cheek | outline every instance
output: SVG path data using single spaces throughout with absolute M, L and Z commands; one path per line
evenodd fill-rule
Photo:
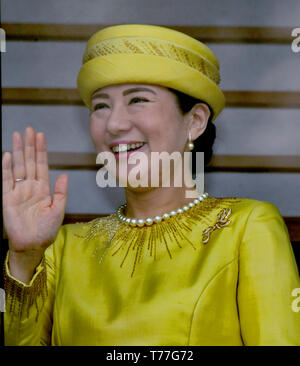
M 154 111 L 149 118 L 143 118 L 143 123 L 139 125 L 139 129 L 148 139 L 150 144 L 150 148 L 154 151 L 166 151 L 171 152 L 177 149 L 179 144 L 180 148 L 182 144 L 182 138 L 184 127 L 184 123 L 182 118 L 172 109 L 162 109 L 158 111 Z
M 104 125 L 92 118 L 90 118 L 89 127 L 91 138 L 95 146 L 100 146 L 104 141 L 105 132 Z

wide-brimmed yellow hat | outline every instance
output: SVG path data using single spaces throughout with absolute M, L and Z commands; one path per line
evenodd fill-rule
M 225 96 L 218 86 L 220 79 L 218 59 L 212 51 L 201 42 L 183 33 L 165 27 L 149 25 L 126 24 L 107 27 L 95 33 L 88 41 L 83 58 L 83 64 L 78 74 L 77 83 L 80 96 L 90 110 L 91 104 L 91 97 L 96 90 L 110 85 L 132 83 L 152 84 L 174 89 L 206 102 L 213 110 L 213 121 L 225 106 Z

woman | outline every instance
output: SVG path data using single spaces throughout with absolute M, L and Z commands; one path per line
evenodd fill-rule
M 3 158 L 4 221 L 9 238 L 9 251 L 5 264 L 7 303 L 5 317 L 6 345 L 176 345 L 300 345 L 300 316 L 292 308 L 292 290 L 300 287 L 299 275 L 286 228 L 277 208 L 270 203 L 247 199 L 211 197 L 184 183 L 178 186 L 173 182 L 185 169 L 170 168 L 170 185 L 166 186 L 163 165 L 158 166 L 158 184 L 135 187 L 131 179 L 138 167 L 138 179 L 146 178 L 146 182 L 156 166 L 151 164 L 154 154 L 179 152 L 181 156 L 193 149 L 193 141 L 200 141 L 199 151 L 203 151 L 203 140 L 211 146 L 214 139 L 213 121 L 224 107 L 224 97 L 218 85 L 220 79 L 218 60 L 206 46 L 186 35 L 166 28 L 144 25 L 121 25 L 107 28 L 93 35 L 88 43 L 78 78 L 78 87 L 81 97 L 90 110 L 90 132 L 97 153 L 113 154 L 116 162 L 116 178 L 125 183 L 126 203 L 110 216 L 89 222 L 61 226 L 67 198 L 67 175 L 61 175 L 56 181 L 53 199 L 50 194 L 45 135 L 26 128 L 24 150 L 21 135 L 16 132 L 13 136 L 13 157 L 7 152 Z M 128 162 L 139 153 L 147 159 L 140 164 Z M 191 198 L 196 193 L 199 199 Z

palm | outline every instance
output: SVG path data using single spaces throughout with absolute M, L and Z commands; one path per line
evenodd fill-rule
M 49 170 L 46 156 L 45 143 L 40 136 L 40 140 L 37 139 L 36 158 L 31 160 L 31 165 L 28 163 L 30 160 L 26 154 L 26 140 L 25 141 L 25 159 L 23 159 L 27 177 L 24 181 L 14 182 L 15 178 L 20 176 L 22 164 L 18 165 L 16 152 L 18 143 L 15 139 L 15 153 L 14 170 L 12 171 L 11 165 L 7 155 L 3 159 L 3 209 L 4 223 L 9 239 L 13 246 L 12 250 L 16 251 L 37 250 L 43 250 L 53 242 L 56 236 L 63 219 L 67 193 L 67 180 L 61 175 L 56 182 L 54 196 L 52 200 L 49 179 Z M 30 134 L 27 141 L 30 141 Z M 19 149 L 19 157 L 21 153 Z
M 32 181 L 18 182 L 14 190 L 4 195 L 3 199 L 4 213 L 4 222 L 8 236 L 13 243 L 19 246 L 18 249 L 21 250 L 25 248 L 29 245 L 35 246 L 42 242 L 46 244 L 47 238 L 52 239 L 56 232 L 59 216 L 55 209 L 51 208 L 51 197 L 48 187 L 43 183 L 34 180 Z M 48 223 L 48 225 L 43 225 L 44 221 Z

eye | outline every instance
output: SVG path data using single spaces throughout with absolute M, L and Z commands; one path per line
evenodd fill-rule
M 135 97 L 131 99 L 129 104 L 133 104 L 143 102 L 148 102 L 148 99 L 141 97 Z
M 93 111 L 100 109 L 102 109 L 108 107 L 108 105 L 104 103 L 98 103 L 93 107 Z

